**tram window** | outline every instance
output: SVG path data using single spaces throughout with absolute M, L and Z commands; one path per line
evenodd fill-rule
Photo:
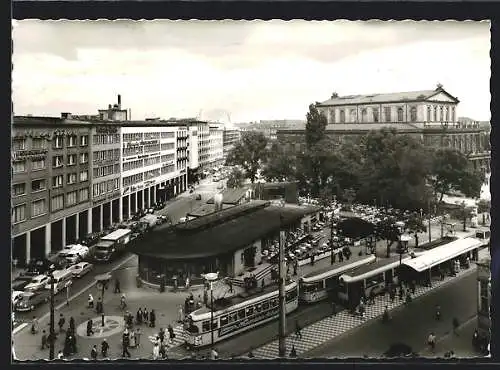
M 325 285 L 327 289 L 330 289 L 336 287 L 338 284 L 338 278 L 339 277 L 336 276 L 332 277 L 325 279 Z
M 220 325 L 223 326 L 228 324 L 229 323 L 228 316 L 229 315 L 223 315 L 225 316 L 221 316 L 220 321 Z
M 203 321 L 202 324 L 202 331 L 205 332 L 210 331 L 210 321 Z
M 278 300 L 275 298 L 274 297 L 271 301 L 271 305 L 272 307 L 276 307 L 278 304 Z
M 235 313 L 231 314 L 231 322 L 235 322 L 238 321 L 238 315 L 235 311 Z
M 306 292 L 308 293 L 317 291 L 323 289 L 323 285 L 322 281 L 320 282 L 309 284 L 304 284 L 304 292 Z
M 246 309 L 246 315 L 247 317 L 253 315 L 254 309 L 254 307 L 252 306 L 248 307 Z
M 258 304 L 255 306 L 256 312 L 261 312 L 262 308 L 262 305 L 260 304 Z
M 269 309 L 269 301 L 266 301 L 262 303 L 262 310 L 264 310 L 265 311 Z
M 245 317 L 245 311 L 246 310 L 242 309 L 238 311 L 238 318 L 240 319 L 244 319 Z
M 214 320 L 212 324 L 212 329 L 215 330 L 218 328 L 218 321 L 216 320 Z
M 378 284 L 384 282 L 384 274 L 382 273 L 375 276 L 366 279 L 366 288 L 368 288 Z
M 290 301 L 296 298 L 297 294 L 297 292 L 298 291 L 294 290 L 293 291 L 286 293 L 286 301 Z

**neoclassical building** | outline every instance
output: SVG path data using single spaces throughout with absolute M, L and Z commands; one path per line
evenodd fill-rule
M 419 138 L 426 145 L 451 147 L 459 150 L 468 156 L 475 168 L 482 168 L 489 173 L 490 165 L 490 152 L 489 133 L 477 122 L 472 120 L 460 121 L 457 117 L 457 107 L 460 101 L 444 89 L 442 85 L 437 85 L 436 89 L 419 91 L 382 94 L 339 96 L 335 94 L 328 100 L 317 104 L 318 110 L 327 117 L 326 133 L 333 145 L 337 143 L 356 138 L 367 133 L 372 130 L 377 130 L 385 127 L 397 129 L 400 133 L 409 135 Z M 283 128 L 277 130 L 277 139 L 280 144 L 295 150 L 303 150 L 305 145 L 305 124 L 303 127 Z

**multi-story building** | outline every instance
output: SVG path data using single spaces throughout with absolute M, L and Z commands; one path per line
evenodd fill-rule
M 149 207 L 158 200 L 165 200 L 187 189 L 188 143 L 188 132 L 186 125 L 173 122 L 159 122 L 74 119 L 68 112 L 60 118 L 46 117 L 14 117 L 12 141 L 12 231 L 13 257 L 21 265 L 33 258 L 41 258 L 57 251 L 92 232 L 103 230 L 111 223 L 122 221 L 138 210 Z
M 386 94 L 358 95 L 340 97 L 335 94 L 332 98 L 317 105 L 319 111 L 326 116 L 328 124 L 325 132 L 333 145 L 342 141 L 354 139 L 373 130 L 384 128 L 395 128 L 399 133 L 406 134 L 419 138 L 425 145 L 444 146 L 455 148 L 466 154 L 476 168 L 482 168 L 489 173 L 490 165 L 489 139 L 477 122 L 458 122 L 456 117 L 459 100 L 444 90 L 439 84 L 435 90 L 431 90 Z M 305 125 L 300 128 L 282 128 L 277 131 L 277 138 L 279 143 L 295 150 L 303 150 L 305 146 Z
M 240 135 L 240 129 L 236 127 L 230 127 L 226 126 L 225 128 L 224 126 L 223 137 L 223 155 L 224 161 L 227 157 L 229 152 L 233 149 L 235 144 L 240 141 L 241 136 Z
M 12 128 L 12 222 L 11 229 L 13 244 L 13 257 L 20 265 L 34 258 L 38 258 L 48 255 L 51 251 L 60 249 L 87 232 L 86 213 L 90 207 L 90 185 L 91 181 L 90 166 L 90 127 L 88 123 L 61 118 L 39 117 L 15 117 Z
M 484 343 L 489 343 L 491 336 L 491 320 L 490 316 L 491 294 L 491 258 L 486 258 L 477 262 L 477 279 L 478 283 L 477 296 L 478 307 L 477 314 L 477 326 L 480 338 L 486 342 Z
M 209 160 L 208 167 L 214 167 L 223 164 L 223 137 L 224 129 L 218 125 L 209 125 L 209 131 L 210 141 Z

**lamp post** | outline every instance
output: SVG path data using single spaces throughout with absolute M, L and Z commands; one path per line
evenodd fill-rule
M 213 301 L 213 282 L 215 282 L 218 278 L 218 273 L 209 273 L 204 275 L 205 279 L 209 282 L 210 288 L 211 302 L 210 306 L 211 320 L 210 326 L 211 338 L 211 345 L 213 349 L 214 342 L 214 338 L 213 323 L 214 319 L 213 314 L 214 316 Z
M 96 283 L 97 287 L 101 289 L 101 301 L 97 303 L 96 310 L 97 308 L 98 313 L 101 313 L 101 324 L 103 328 L 105 326 L 104 305 L 103 307 L 105 289 L 107 288 L 108 283 L 111 279 L 111 275 L 107 273 L 95 276 Z M 99 304 L 100 302 L 100 306 L 99 308 Z
M 49 344 L 49 360 L 54 360 L 55 354 L 55 318 L 54 295 L 54 278 L 53 273 L 55 269 L 55 265 L 51 265 L 48 272 L 50 279 L 50 329 L 49 335 L 50 339 Z
M 466 226 L 467 213 L 466 212 L 466 205 L 465 201 L 462 201 L 461 206 L 462 206 L 463 218 L 463 231 L 465 232 L 467 231 Z

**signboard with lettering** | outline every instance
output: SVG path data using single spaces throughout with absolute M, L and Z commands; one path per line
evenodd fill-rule
M 108 201 L 113 200 L 121 196 L 119 191 L 114 191 L 114 192 L 104 195 L 92 199 L 92 205 L 94 206 L 102 203 Z

